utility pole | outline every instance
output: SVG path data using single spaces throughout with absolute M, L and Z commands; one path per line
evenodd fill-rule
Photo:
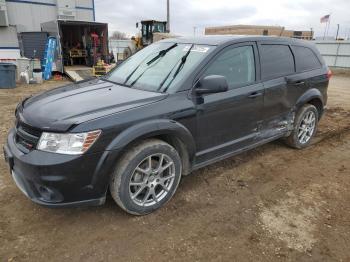
M 193 34 L 194 38 L 196 35 L 196 31 L 197 27 L 195 25 L 193 28 Z
M 167 0 L 167 22 L 166 29 L 167 33 L 170 33 L 170 0 Z
M 336 36 L 336 40 L 338 40 L 339 28 L 339 24 L 337 24 L 337 31 Z
M 311 32 L 310 40 L 314 39 L 313 38 L 314 32 L 313 33 L 313 28 L 310 28 L 310 34 Z

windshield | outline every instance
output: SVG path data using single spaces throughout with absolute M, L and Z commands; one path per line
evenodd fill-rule
M 120 65 L 107 76 L 106 79 L 113 82 L 135 88 L 151 91 L 160 92 L 164 92 L 173 88 L 179 80 L 200 62 L 213 48 L 213 47 L 205 45 L 181 44 L 171 43 L 155 43 L 141 50 L 132 56 Z

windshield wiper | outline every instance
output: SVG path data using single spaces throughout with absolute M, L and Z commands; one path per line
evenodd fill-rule
M 147 63 L 148 67 L 150 65 L 161 57 L 165 56 L 165 54 L 169 52 L 172 49 L 177 46 L 177 43 L 174 44 L 168 48 L 160 51 L 158 55 L 153 58 L 149 61 Z
M 151 64 L 153 63 L 160 58 L 165 56 L 165 54 L 171 50 L 173 48 L 177 46 L 176 42 L 175 44 L 166 49 L 159 52 L 159 54 L 148 62 L 147 63 L 148 67 L 133 81 L 130 85 L 130 87 L 134 86 L 137 81 L 151 68 Z
M 177 46 L 177 43 L 174 44 L 168 48 L 160 51 L 157 56 L 156 56 L 145 64 L 149 65 L 148 66 L 161 57 L 162 57 L 173 48 Z M 143 63 L 149 56 L 148 56 L 130 73 L 126 78 L 126 79 L 123 84 L 126 85 L 126 84 L 137 70 L 138 70 Z M 138 77 L 139 79 L 143 74 L 144 72 Z M 135 81 L 134 81 L 131 86 L 136 83 L 135 82 Z M 147 70 L 148 69 L 144 70 L 147 71 Z M 136 82 L 138 80 L 137 78 Z
M 181 70 L 186 62 L 187 58 L 189 55 L 191 51 L 194 46 L 194 44 L 192 44 L 188 51 L 186 53 L 181 59 L 180 63 L 177 68 L 171 80 L 164 90 L 163 92 L 166 92 L 169 87 L 178 74 Z M 173 68 L 164 79 L 161 83 L 158 88 L 158 92 L 160 90 L 170 75 L 174 68 Z
M 148 56 L 132 71 L 128 76 L 127 76 L 123 84 L 124 84 L 125 86 L 128 81 L 132 76 L 139 68 L 141 66 Z

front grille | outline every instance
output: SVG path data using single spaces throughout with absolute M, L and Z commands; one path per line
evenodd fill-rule
M 22 122 L 17 121 L 16 128 L 16 143 L 20 150 L 26 153 L 36 148 L 38 142 L 40 138 L 42 132 L 38 129 L 30 126 Z

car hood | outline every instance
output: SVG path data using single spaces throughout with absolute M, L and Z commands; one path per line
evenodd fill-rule
M 162 100 L 167 96 L 163 93 L 158 93 L 129 88 L 101 80 L 98 79 L 90 81 L 84 82 L 61 87 L 40 94 L 23 101 L 17 111 L 20 120 L 29 125 L 45 130 L 66 131 L 71 127 L 80 123 L 113 114 L 139 107 Z

